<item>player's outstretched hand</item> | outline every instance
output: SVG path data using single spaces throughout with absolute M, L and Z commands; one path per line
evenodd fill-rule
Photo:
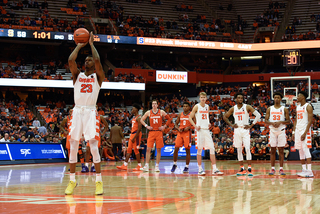
M 306 137 L 306 133 L 305 133 L 301 135 L 301 141 L 304 141 Z
M 150 126 L 145 127 L 149 130 L 152 130 L 154 128 Z
M 92 31 L 90 34 L 89 43 L 91 45 L 93 45 L 94 40 L 94 36 Z

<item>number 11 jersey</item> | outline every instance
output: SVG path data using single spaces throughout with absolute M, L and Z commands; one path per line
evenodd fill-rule
M 241 126 L 248 125 L 249 123 L 249 113 L 248 113 L 246 108 L 246 104 L 243 104 L 241 108 L 239 109 L 237 105 L 234 106 L 233 116 L 235 121 L 235 125 L 236 124 L 241 127 Z
M 97 102 L 98 94 L 99 96 L 100 87 L 96 73 L 94 73 L 88 76 L 85 75 L 84 72 L 80 72 L 78 76 L 76 81 L 74 85 L 74 99 L 75 105 L 82 106 L 95 106 Z

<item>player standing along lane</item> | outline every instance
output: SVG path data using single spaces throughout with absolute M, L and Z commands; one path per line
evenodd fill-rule
M 97 100 L 102 83 L 105 77 L 103 69 L 101 64 L 99 55 L 93 44 L 94 38 L 93 33 L 91 32 L 89 41 L 90 47 L 91 45 L 92 56 L 87 56 L 85 60 L 85 72 L 81 73 L 77 66 L 76 59 L 81 48 L 85 46 L 88 43 L 79 43 L 69 57 L 68 62 L 73 77 L 74 91 L 74 98 L 75 106 L 73 110 L 70 131 L 69 133 L 70 137 L 70 157 L 69 161 L 70 165 L 70 181 L 65 191 L 66 196 L 73 194 L 74 189 L 77 185 L 75 177 L 75 171 L 77 160 L 77 152 L 79 141 L 83 133 L 86 142 L 88 140 L 91 146 L 91 151 L 96 170 L 96 187 L 95 194 L 99 195 L 103 194 L 103 185 L 101 176 L 100 157 L 98 146 L 98 141 L 96 138 L 97 134 L 96 125 L 96 106 Z
M 236 104 L 234 107 L 230 108 L 228 112 L 223 116 L 224 121 L 230 126 L 234 129 L 233 144 L 237 149 L 237 154 L 239 163 L 241 168 L 237 175 L 246 175 L 247 173 L 246 169 L 244 167 L 242 149 L 244 145 L 246 152 L 246 157 L 248 162 L 248 175 L 253 176 L 252 172 L 251 163 L 252 157 L 250 149 L 250 129 L 261 119 L 261 114 L 257 111 L 251 106 L 243 103 L 244 97 L 243 93 L 236 93 L 234 97 Z M 249 112 L 253 113 L 255 116 L 253 123 L 249 126 Z M 235 123 L 233 124 L 229 121 L 229 117 L 233 114 L 234 119 Z
M 312 148 L 311 133 L 311 126 L 313 119 L 313 109 L 310 104 L 306 102 L 308 95 L 305 91 L 300 91 L 297 97 L 297 102 L 299 103 L 296 108 L 296 116 L 294 124 L 293 132 L 293 139 L 295 139 L 295 149 L 299 149 L 299 154 L 302 166 L 302 172 L 297 174 L 298 176 L 305 177 L 314 177 L 311 166 L 311 157 L 310 148 Z M 306 159 L 307 161 L 307 168 L 306 165 Z
M 201 155 L 203 150 L 209 149 L 210 151 L 210 158 L 212 166 L 212 174 L 220 175 L 224 173 L 222 172 L 221 172 L 217 169 L 216 164 L 215 152 L 214 145 L 211 134 L 210 135 L 209 129 L 211 125 L 209 119 L 209 107 L 206 103 L 207 98 L 207 94 L 205 92 L 201 92 L 200 95 L 200 103 L 196 104 L 193 108 L 191 114 L 190 112 L 189 121 L 195 128 L 196 130 L 197 156 L 198 168 L 198 175 L 202 176 L 206 174 L 202 167 L 202 157 Z M 196 125 L 193 120 L 194 116 L 196 119 Z
M 286 175 L 283 170 L 284 156 L 284 148 L 287 143 L 286 130 L 286 125 L 291 123 L 289 116 L 289 110 L 283 106 L 281 106 L 281 101 L 283 97 L 282 93 L 277 92 L 273 94 L 274 101 L 274 105 L 269 107 L 267 110 L 265 118 L 265 123 L 270 126 L 269 139 L 269 143 L 271 147 L 271 153 L 270 157 L 271 161 L 271 171 L 269 175 L 275 175 L 275 168 L 276 150 L 278 146 L 279 158 L 280 165 L 279 174 L 283 176 Z
M 158 109 L 158 101 L 153 99 L 152 104 L 152 109 L 147 111 L 140 120 L 142 125 L 146 127 L 149 131 L 148 136 L 147 143 L 146 162 L 144 168 L 141 169 L 142 171 L 147 172 L 149 171 L 149 165 L 151 149 L 153 148 L 154 144 L 155 141 L 156 143 L 157 154 L 156 161 L 155 172 L 160 172 L 159 165 L 159 164 L 161 157 L 161 149 L 164 145 L 163 138 L 163 130 L 170 124 L 171 120 L 169 116 L 165 111 Z M 162 126 L 162 122 L 164 116 L 167 120 L 166 124 Z M 145 121 L 149 116 L 150 125 L 146 125 Z
M 172 167 L 171 172 L 175 171 L 177 167 L 177 162 L 179 149 L 183 146 L 185 147 L 186 155 L 186 165 L 183 171 L 184 173 L 188 173 L 189 171 L 189 165 L 191 157 L 190 155 L 191 141 L 191 130 L 192 126 L 190 122 L 189 123 L 190 109 L 190 103 L 188 102 L 184 102 L 183 107 L 183 112 L 179 114 L 177 119 L 175 123 L 175 127 L 178 131 L 178 132 L 175 143 L 175 148 L 173 157 L 174 163 Z M 178 126 L 179 122 L 181 124 Z
M 141 167 L 140 153 L 139 151 L 142 135 L 141 129 L 142 127 L 140 120 L 141 120 L 141 115 L 139 115 L 139 111 L 142 107 L 140 105 L 135 103 L 133 106 L 132 111 L 131 111 L 134 116 L 131 121 L 132 123 L 132 127 L 130 137 L 128 144 L 127 153 L 126 158 L 123 165 L 121 166 L 117 166 L 117 168 L 123 170 L 127 170 L 128 162 L 130 157 L 132 153 L 132 149 L 134 150 L 138 164 L 136 168 L 133 169 L 133 171 L 140 171 Z

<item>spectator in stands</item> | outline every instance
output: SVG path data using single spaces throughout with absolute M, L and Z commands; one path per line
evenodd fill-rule
M 33 122 L 32 125 L 36 128 L 40 127 L 41 125 L 39 120 L 35 117 Z
M 44 2 L 42 2 L 41 7 L 44 8 L 48 8 L 48 5 L 47 0 L 44 0 Z
M 9 134 L 7 133 L 5 133 L 3 138 L 1 140 L 0 138 L 0 142 L 10 142 Z
M 218 7 L 221 11 L 222 10 L 224 9 L 221 3 L 220 2 Z
M 310 21 L 312 22 L 316 21 L 316 18 L 313 12 L 312 15 L 310 17 Z
M 47 130 L 45 126 L 43 125 L 39 127 L 38 130 L 39 135 L 43 136 L 47 135 Z
M 319 153 L 320 155 L 320 145 L 319 145 L 317 140 L 314 141 L 315 149 L 312 153 L 312 156 L 315 158 L 313 159 L 319 160 L 320 158 Z
M 233 6 L 232 3 L 229 3 L 227 9 L 229 11 L 231 11 Z

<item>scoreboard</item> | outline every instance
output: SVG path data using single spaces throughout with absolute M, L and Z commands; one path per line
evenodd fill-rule
M 284 50 L 283 53 L 283 66 L 285 67 L 296 66 L 300 66 L 300 50 Z

